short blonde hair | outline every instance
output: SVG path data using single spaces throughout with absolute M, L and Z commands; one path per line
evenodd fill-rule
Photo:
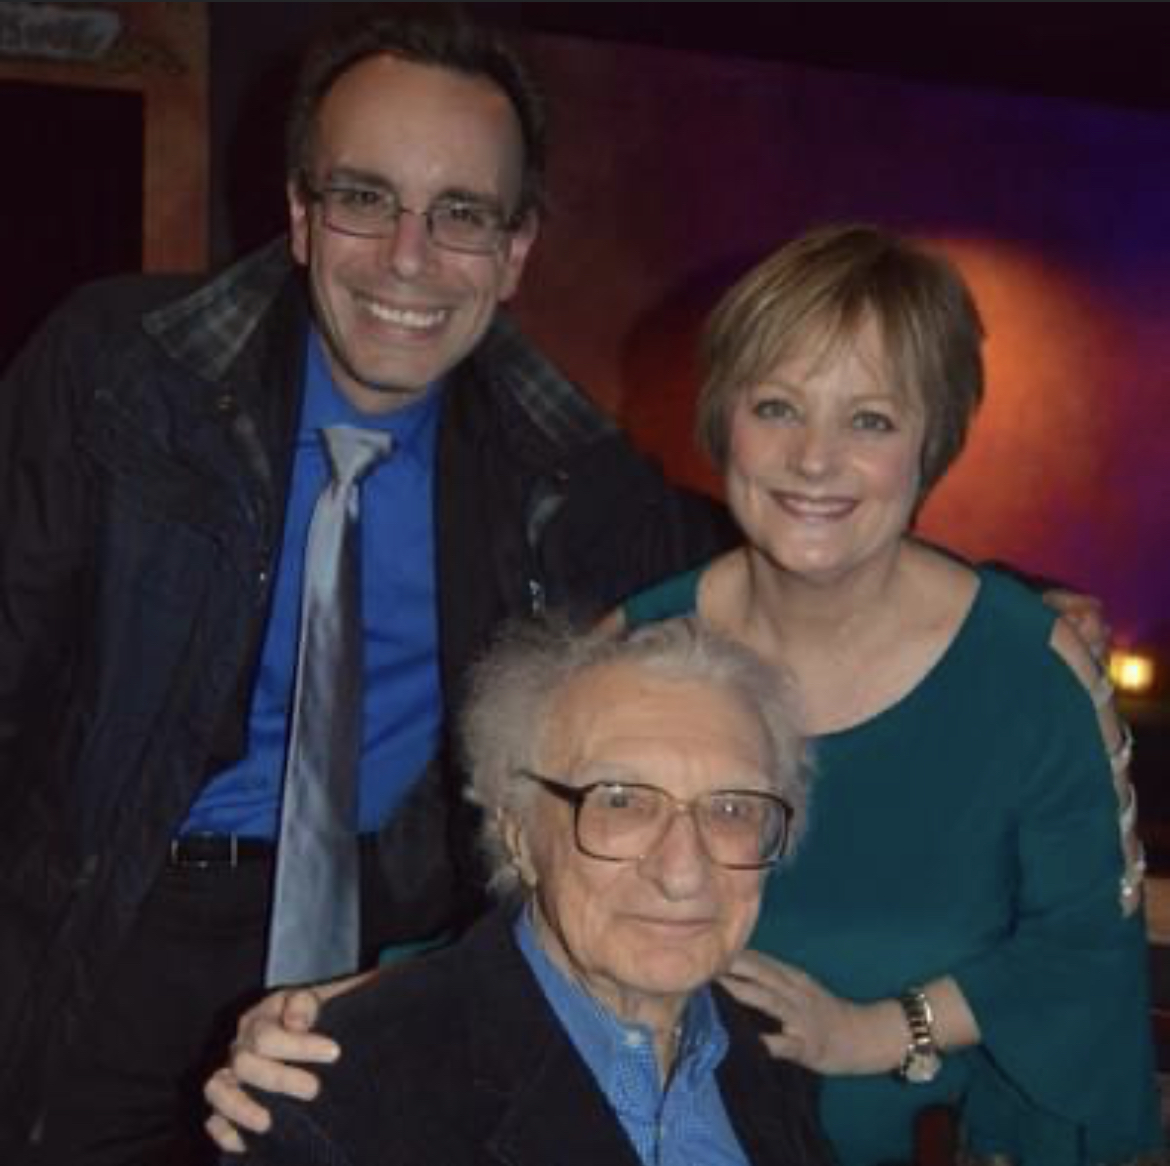
M 724 295 L 707 321 L 701 348 L 703 383 L 698 402 L 696 439 L 720 471 L 726 470 L 731 413 L 738 398 L 807 344 L 820 344 L 826 352 L 854 338 L 869 319 L 875 321 L 895 387 L 911 393 L 924 409 L 925 434 L 921 459 L 921 497 L 925 497 L 961 452 L 972 418 L 983 396 L 984 374 L 981 348 L 985 330 L 969 288 L 950 261 L 881 229 L 863 224 L 815 229 L 778 250 L 743 277 Z

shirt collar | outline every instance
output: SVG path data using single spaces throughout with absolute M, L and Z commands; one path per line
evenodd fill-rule
M 331 425 L 344 424 L 391 433 L 394 438 L 395 458 L 407 457 L 426 468 L 431 463 L 443 384 L 442 378 L 430 384 L 419 398 L 400 408 L 384 414 L 369 414 L 356 409 L 339 390 L 333 377 L 319 330 L 315 325 L 310 327 L 306 343 L 305 388 L 298 442 L 304 444 L 316 443 L 319 430 Z
M 549 1002 L 604 1091 L 611 1098 L 620 1093 L 619 1067 L 622 1060 L 638 1054 L 654 1057 L 653 1034 L 647 1026 L 623 1022 L 567 974 L 549 956 L 538 939 L 529 908 L 522 911 L 515 925 L 516 940 Z M 682 1016 L 682 1029 L 672 1081 L 693 1089 L 717 1068 L 728 1050 L 728 1038 L 708 987 L 693 993 Z

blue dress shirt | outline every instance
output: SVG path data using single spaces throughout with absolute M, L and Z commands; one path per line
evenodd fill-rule
M 749 1166 L 726 1111 L 714 1072 L 727 1052 L 728 1038 L 708 988 L 694 994 L 686 1008 L 677 1057 L 669 1082 L 663 1087 L 651 1032 L 644 1026 L 623 1023 L 556 966 L 539 944 L 527 910 L 516 921 L 515 937 L 545 996 L 618 1117 L 644 1166 Z
M 389 817 L 437 750 L 441 716 L 434 552 L 433 485 L 440 388 L 432 385 L 419 400 L 385 415 L 369 415 L 357 411 L 334 385 L 320 338 L 314 329 L 308 339 L 304 401 L 297 436 L 279 565 L 249 718 L 247 750 L 240 761 L 215 775 L 196 802 L 180 833 L 203 831 L 272 838 L 276 836 L 294 678 L 306 538 L 312 511 L 330 473 L 318 430 L 339 423 L 392 432 L 393 453 L 363 480 L 361 497 L 361 567 L 365 661 L 363 749 L 359 782 L 359 830 L 374 831 Z

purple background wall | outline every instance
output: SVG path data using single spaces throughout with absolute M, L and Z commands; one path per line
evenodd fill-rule
M 722 287 L 777 243 L 817 221 L 873 220 L 939 244 L 959 263 L 977 291 L 989 329 L 990 394 L 963 459 L 929 502 L 922 531 L 974 556 L 1004 558 L 1102 596 L 1120 641 L 1170 642 L 1170 628 L 1159 626 L 1170 585 L 1170 271 L 1170 116 L 1047 98 L 1012 96 L 702 54 L 530 35 L 530 53 L 552 93 L 554 117 L 553 210 L 516 311 L 535 337 L 681 479 L 717 488 L 689 444 L 694 383 L 691 356 L 697 324 Z

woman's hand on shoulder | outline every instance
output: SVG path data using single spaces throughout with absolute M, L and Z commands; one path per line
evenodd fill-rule
M 771 1055 L 788 1060 L 820 1073 L 834 1075 L 866 1075 L 895 1071 L 903 1062 L 911 1039 L 904 1007 L 893 997 L 863 1004 L 836 996 L 803 971 L 758 952 L 745 951 L 736 960 L 719 982 L 741 1003 L 762 1012 L 780 1028 L 761 1037 Z M 933 1034 L 940 1050 L 955 1050 L 980 1043 L 980 1028 L 957 984 L 950 976 L 933 979 L 924 985 L 934 1017 Z
M 812 977 L 797 968 L 760 953 L 748 951 L 740 955 L 719 982 L 739 1002 L 762 1013 L 778 1027 L 761 1037 L 770 1054 L 824 1074 L 857 1075 L 889 1071 L 899 1063 L 906 1046 L 905 1026 L 901 1011 L 894 1000 L 863 1004 L 836 996 Z

